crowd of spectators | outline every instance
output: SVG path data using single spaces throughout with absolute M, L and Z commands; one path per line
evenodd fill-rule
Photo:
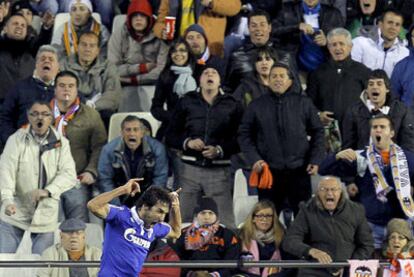
M 134 196 L 122 195 L 111 199 L 111 205 L 134 207 L 144 192 L 155 186 L 174 190 L 181 188 L 179 196 L 182 221 L 189 223 L 177 241 L 166 246 L 184 260 L 268 260 L 305 259 L 326 263 L 351 259 L 411 257 L 414 248 L 411 222 L 414 218 L 413 184 L 414 166 L 413 60 L 414 31 L 413 24 L 414 6 L 410 0 L 292 0 L 286 1 L 244 0 L 0 0 L 0 253 L 15 253 L 27 229 L 31 231 L 32 251 L 46 259 L 99 260 L 100 250 L 88 245 L 84 232 L 91 219 L 87 206 L 93 195 L 110 192 L 133 179 L 140 178 L 141 191 Z M 264 268 L 218 269 L 183 269 L 181 274 L 187 276 L 337 276 L 348 273 L 343 268 L 295 270 L 268 267 Z M 257 191 L 259 200 L 241 226 L 235 225 L 232 197 L 235 171 L 241 168 Z M 120 136 L 108 142 L 111 116 L 123 112 L 147 112 L 161 123 L 154 134 L 146 120 L 131 114 L 122 119 Z M 39 270 L 39 276 L 95 276 L 97 272 L 85 269 L 57 270 Z M 295 221 L 282 225 L 277 217 L 289 212 L 294 214 Z M 57 244 L 53 236 L 61 220 L 61 243 Z M 311 180 L 318 174 L 325 176 L 313 189 Z

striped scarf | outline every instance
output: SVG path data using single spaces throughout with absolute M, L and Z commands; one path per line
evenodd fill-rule
M 69 21 L 64 24 L 64 28 L 63 39 L 66 52 L 67 56 L 69 56 L 72 54 L 76 54 L 78 49 L 78 36 L 75 30 L 75 28 L 72 22 L 70 21 Z M 93 32 L 99 36 L 100 32 L 100 25 L 96 20 L 92 18 L 91 31 Z
M 185 236 L 185 249 L 188 250 L 198 250 L 210 242 L 210 241 L 219 228 L 219 223 L 217 220 L 214 224 L 200 226 L 196 219 L 195 219 L 194 223 L 187 229 Z
M 53 109 L 53 112 L 55 121 L 54 126 L 59 133 L 64 136 L 66 136 L 66 127 L 70 121 L 74 118 L 76 112 L 79 110 L 80 106 L 80 101 L 79 97 L 77 97 L 73 104 L 69 107 L 68 111 L 64 114 L 61 114 L 57 104 L 57 100 L 56 99 L 52 99 L 50 105 Z
M 414 203 L 411 194 L 411 189 L 408 165 L 406 157 L 402 149 L 397 144 L 390 144 L 390 164 L 392 172 L 393 181 L 395 186 L 396 193 L 402 209 L 407 217 L 413 219 L 414 217 Z M 374 145 L 372 144 L 368 147 L 367 154 L 368 167 L 373 179 L 377 197 L 381 202 L 387 202 L 386 196 L 393 188 L 389 186 L 386 179 L 383 174 L 384 164 L 380 154 L 375 149 Z

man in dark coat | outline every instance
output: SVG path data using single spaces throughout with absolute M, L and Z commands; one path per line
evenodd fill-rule
M 334 119 L 338 120 L 340 126 L 341 126 L 345 112 L 352 104 L 358 102 L 360 94 L 366 86 L 370 71 L 366 66 L 361 63 L 353 61 L 350 56 L 352 45 L 352 38 L 350 32 L 343 28 L 335 28 L 327 34 L 328 48 L 331 58 L 325 63 L 320 66 L 313 72 L 309 74 L 306 93 L 312 100 L 315 105 L 319 110 L 319 116 L 321 121 L 325 126 L 329 126 Z
M 369 226 L 365 217 L 364 208 L 359 204 L 353 202 L 347 199 L 342 191 L 340 182 L 337 178 L 330 176 L 322 178 L 318 186 L 317 196 L 314 197 L 306 203 L 301 203 L 300 210 L 297 216 L 288 230 L 282 243 L 282 248 L 287 252 L 300 258 L 304 258 L 321 263 L 344 262 L 349 259 L 357 259 L 361 260 L 370 258 L 373 251 L 373 240 Z M 333 268 L 304 268 L 299 270 L 298 277 L 326 277 L 339 276 L 343 269 Z
M 316 174 L 318 167 L 324 156 L 324 142 L 323 127 L 317 115 L 317 110 L 309 98 L 296 93 L 292 87 L 292 74 L 286 65 L 278 63 L 271 68 L 269 83 L 271 93 L 266 94 L 251 102 L 246 111 L 239 129 L 239 143 L 242 151 L 251 165 L 253 170 L 260 174 L 267 163 L 273 176 L 273 186 L 269 189 L 259 189 L 259 199 L 268 199 L 274 202 L 276 208 L 279 212 L 284 208 L 291 208 L 296 214 L 300 202 L 309 199 L 311 195 L 310 175 Z

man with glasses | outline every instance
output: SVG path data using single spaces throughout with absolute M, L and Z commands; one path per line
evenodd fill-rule
M 300 206 L 300 211 L 289 229 L 282 243 L 282 248 L 287 252 L 298 257 L 321 263 L 326 264 L 336 261 L 345 261 L 349 259 L 357 259 L 361 260 L 370 258 L 373 251 L 373 239 L 366 219 L 364 210 L 361 205 L 351 201 L 346 198 L 341 188 L 341 184 L 338 178 L 331 176 L 322 177 L 317 189 L 317 195 L 307 202 L 302 202 Z M 304 276 L 309 277 L 341 276 L 343 269 L 339 268 L 304 268 L 299 270 L 298 277 Z
M 342 178 L 355 177 L 355 182 L 347 185 L 348 194 L 365 207 L 367 219 L 372 230 L 375 242 L 376 254 L 380 256 L 383 242 L 386 241 L 386 227 L 388 222 L 393 218 L 407 218 L 414 219 L 414 204 L 412 198 L 412 186 L 410 180 L 414 178 L 414 154 L 403 149 L 392 141 L 396 133 L 392 120 L 389 116 L 380 114 L 370 120 L 371 140 L 372 142 L 363 150 L 354 151 L 353 149 L 346 149 L 328 157 L 321 165 L 319 174 L 333 174 Z
M 75 185 L 76 181 L 75 165 L 70 152 L 69 141 L 51 128 L 52 118 L 52 112 L 47 102 L 35 101 L 28 109 L 29 125 L 18 130 L 8 139 L 3 153 L 0 158 L 0 192 L 2 204 L 0 211 L 0 253 L 15 253 L 23 237 L 24 231 L 30 229 L 32 242 L 32 252 L 39 255 L 47 248 L 53 244 L 54 232 L 57 228 L 60 195 Z

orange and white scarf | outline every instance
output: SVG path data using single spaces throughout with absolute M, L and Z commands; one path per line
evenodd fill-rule
M 406 157 L 402 149 L 397 144 L 390 144 L 390 164 L 392 172 L 392 175 L 397 197 L 398 198 L 402 209 L 408 218 L 414 219 L 414 203 L 411 194 L 411 188 L 408 164 Z M 384 164 L 381 155 L 376 151 L 374 145 L 371 143 L 367 150 L 367 155 L 368 167 L 373 179 L 377 197 L 377 199 L 383 202 L 387 202 L 386 196 L 393 188 L 388 184 L 386 179 L 383 174 Z
M 72 22 L 70 21 L 69 21 L 64 24 L 64 28 L 63 39 L 66 52 L 67 56 L 69 56 L 72 54 L 76 54 L 78 49 L 78 37 L 74 26 Z M 98 35 L 99 37 L 100 31 L 100 25 L 96 20 L 92 18 L 92 20 L 91 31 Z
M 70 121 L 74 118 L 76 111 L 78 111 L 80 107 L 80 101 L 79 97 L 77 97 L 73 104 L 70 106 L 68 110 L 65 114 L 61 114 L 61 113 L 57 104 L 57 100 L 56 99 L 52 99 L 51 104 L 50 104 L 53 109 L 53 112 L 55 121 L 54 126 L 59 133 L 64 136 L 66 136 L 66 127 Z

